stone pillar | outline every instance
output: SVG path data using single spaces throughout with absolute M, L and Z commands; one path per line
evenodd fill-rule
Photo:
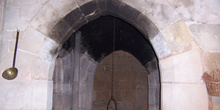
M 77 110 L 92 110 L 93 100 L 92 102 L 93 94 L 94 77 L 94 76 L 96 68 L 97 68 L 98 63 L 91 59 L 89 55 L 87 53 L 87 52 L 83 54 L 80 58 L 80 75 L 79 92 L 80 90 L 79 95 L 79 109 Z
M 74 69 L 73 68 L 74 64 L 73 60 L 73 51 L 66 56 L 62 58 L 57 58 L 56 61 L 56 65 L 54 73 L 53 82 L 54 83 L 53 90 L 54 88 L 53 95 L 53 110 L 70 109 L 71 109 L 72 105 L 72 89 L 73 77 L 73 73 Z
M 74 57 L 74 61 L 75 65 L 74 66 L 74 72 L 73 87 L 73 98 L 72 109 L 75 110 L 79 110 L 79 91 L 80 93 L 79 89 L 80 75 L 80 56 L 81 48 L 80 50 L 81 40 L 81 32 L 77 32 L 75 38 L 75 42 Z
M 150 74 L 148 76 L 148 85 L 149 89 L 148 96 L 149 102 L 148 100 L 149 104 L 149 110 L 160 110 L 160 93 L 161 95 L 160 91 L 161 93 L 160 86 L 160 76 L 157 60 L 155 57 L 154 59 L 147 63 L 145 66 L 147 70 Z

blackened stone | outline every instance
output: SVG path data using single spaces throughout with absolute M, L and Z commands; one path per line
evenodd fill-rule
M 61 19 L 55 26 L 51 31 L 49 35 L 51 39 L 52 39 L 58 43 L 61 43 L 64 38 L 64 37 L 68 31 L 69 30 L 71 30 L 71 27 L 65 20 Z
M 158 29 L 154 24 L 148 17 L 147 19 L 147 16 L 143 14 L 140 14 L 137 20 L 136 26 L 137 26 L 140 31 L 144 34 L 149 37 L 148 39 L 153 37 L 160 31 Z
M 107 7 L 107 12 L 112 15 L 117 16 L 119 11 L 119 9 L 121 2 L 117 0 L 108 0 L 106 1 Z
M 83 21 L 87 21 L 86 20 L 84 15 L 79 8 L 77 8 L 64 17 L 64 20 L 71 26 L 75 26 L 81 22 Z
M 123 18 L 130 23 L 134 24 L 135 27 L 136 25 L 136 23 L 138 18 L 141 13 L 142 12 L 140 12 L 132 7 L 124 3 L 121 3 L 120 7 L 119 8 L 119 15 L 122 19 Z
M 96 2 L 101 12 L 102 12 L 106 11 L 107 7 L 106 4 L 106 0 L 96 0 Z

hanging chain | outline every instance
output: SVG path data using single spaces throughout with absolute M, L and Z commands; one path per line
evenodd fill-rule
M 112 101 L 113 101 L 115 106 L 115 110 L 117 110 L 117 104 L 115 99 L 114 98 L 113 94 L 114 88 L 113 88 L 114 74 L 113 75 L 114 71 L 114 56 L 113 52 L 115 51 L 115 18 L 114 16 L 114 21 L 113 34 L 113 40 L 112 45 L 113 43 L 112 50 L 113 48 L 112 53 L 112 75 L 111 88 L 111 97 L 107 105 L 107 110 L 109 110 L 111 100 Z
M 114 85 L 113 87 L 114 77 L 114 53 L 113 53 L 115 50 L 115 19 L 114 17 L 114 21 L 113 34 L 113 40 L 112 45 L 113 43 L 112 50 L 113 48 L 112 57 L 112 87 L 111 96 L 113 96 L 113 92 L 114 88 L 113 89 Z

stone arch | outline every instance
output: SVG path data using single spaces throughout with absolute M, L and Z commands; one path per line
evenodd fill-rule
M 163 35 L 160 34 L 160 30 L 162 30 L 179 19 L 178 15 L 170 5 L 165 1 L 159 1 L 161 0 L 151 2 L 147 1 L 148 2 L 137 1 L 133 2 L 128 0 L 123 1 L 113 0 L 95 0 L 79 1 L 81 0 L 72 1 L 66 7 L 65 2 L 61 7 L 54 5 L 51 0 L 47 3 L 33 20 L 31 24 L 34 28 L 55 41 L 61 45 L 76 31 L 83 25 L 90 21 L 95 19 L 102 15 L 112 15 L 121 18 L 134 26 L 143 33 L 147 40 L 148 38 L 155 50 L 158 58 L 162 58 L 171 54 L 170 50 L 166 41 L 164 40 Z M 155 88 L 155 84 L 158 85 L 160 81 L 159 82 L 159 70 L 158 63 L 157 59 L 153 59 L 145 65 L 149 72 L 154 74 L 149 74 L 149 84 L 152 84 L 153 91 L 151 93 L 161 93 Z M 157 109 L 160 103 L 154 101 L 151 103 L 156 105 L 151 108 L 153 109 Z M 172 13 L 171 16 L 167 15 L 166 16 L 166 12 Z M 160 21 L 161 17 L 167 19 L 163 21 Z M 160 96 L 155 94 L 153 97 Z M 147 4 L 150 7 L 143 6 Z M 153 7 L 155 3 L 158 6 Z M 157 81 L 151 79 L 158 79 Z M 156 68 L 158 71 L 153 70 Z

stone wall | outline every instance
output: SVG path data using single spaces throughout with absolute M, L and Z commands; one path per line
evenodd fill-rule
M 18 47 L 16 66 L 19 71 L 18 77 L 12 81 L 7 81 L 0 76 L 0 109 L 8 110 L 15 109 L 51 109 L 52 105 L 52 90 L 53 84 L 52 79 L 55 59 L 59 49 L 58 47 L 81 26 L 94 19 L 102 15 L 110 14 L 121 18 L 129 22 L 142 32 L 146 36 L 148 35 L 154 49 L 157 55 L 159 62 L 160 74 L 162 86 L 161 97 L 161 109 L 166 110 L 208 110 L 208 95 L 206 91 L 205 85 L 200 76 L 205 72 L 209 72 L 216 68 L 220 68 L 219 54 L 220 54 L 219 44 L 220 40 L 219 31 L 220 19 L 219 0 L 204 1 L 200 0 L 136 0 L 135 2 L 132 0 L 68 0 L 0 0 L 0 6 L 1 10 L 0 15 L 1 26 L 0 39 L 0 70 L 1 74 L 7 68 L 11 67 L 12 63 L 16 29 L 19 28 L 21 32 Z M 210 97 L 211 109 L 218 109 L 217 100 L 220 97 Z
M 148 73 L 145 68 L 135 57 L 128 53 L 123 51 L 116 51 L 103 59 L 98 66 L 94 77 L 94 81 L 93 102 L 93 110 L 106 110 L 107 104 L 111 97 L 112 64 L 112 55 L 114 55 L 113 74 L 114 74 L 113 89 L 114 89 L 113 94 L 116 101 L 118 110 L 144 110 L 148 109 L 148 79 L 147 77 Z M 112 104 L 111 104 L 110 108 L 114 109 L 114 105 Z

